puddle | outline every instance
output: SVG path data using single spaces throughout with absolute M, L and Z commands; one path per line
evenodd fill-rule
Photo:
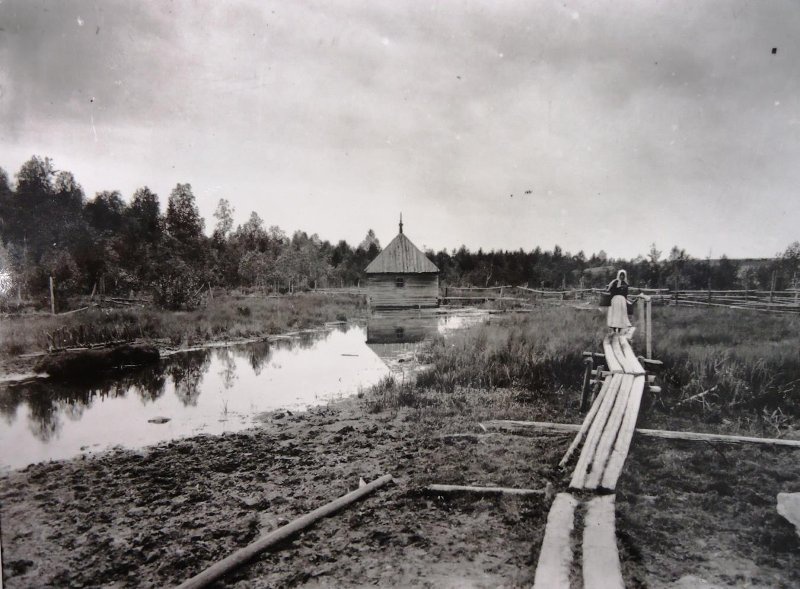
M 269 343 L 259 342 L 190 351 L 171 355 L 155 365 L 111 375 L 90 384 L 64 384 L 40 378 L 13 386 L 0 386 L 0 469 L 7 470 L 46 460 L 65 459 L 118 446 L 138 448 L 169 440 L 201 433 L 215 435 L 254 426 L 262 412 L 283 409 L 298 411 L 355 394 L 389 374 L 405 374 L 417 368 L 416 355 L 423 341 L 482 320 L 486 315 L 479 312 L 444 315 L 437 313 L 401 312 L 372 316 L 366 325 L 342 325 Z

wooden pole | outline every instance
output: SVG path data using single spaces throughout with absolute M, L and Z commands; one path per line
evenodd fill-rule
M 635 311 L 636 309 L 636 320 L 637 330 L 640 334 L 640 337 L 645 337 L 646 327 L 645 300 L 641 297 L 636 300 Z
M 648 359 L 652 359 L 652 315 L 651 310 L 652 306 L 652 302 L 650 298 L 648 298 L 645 303 L 646 317 L 645 322 L 646 344 L 646 355 Z
M 543 495 L 547 492 L 546 488 L 542 489 L 509 488 L 503 487 L 485 487 L 437 484 L 433 484 L 425 487 L 424 491 L 431 493 L 463 493 L 492 494 L 515 495 Z
M 51 312 L 52 315 L 55 315 L 55 310 L 54 287 L 54 280 L 51 275 L 49 278 L 49 290 L 50 294 Z
M 679 302 L 678 287 L 678 277 L 677 272 L 674 277 L 674 281 L 675 301 L 675 306 L 678 306 Z
M 794 294 L 794 302 L 796 306 L 798 303 L 798 294 L 800 294 L 800 284 L 798 284 L 796 272 L 793 277 L 793 286 L 795 291 Z
M 594 360 L 592 356 L 588 358 L 584 359 L 585 369 L 580 406 L 580 412 L 582 413 L 586 410 L 589 400 L 589 395 L 591 375 L 594 365 Z
M 774 294 L 776 282 L 776 271 L 772 271 L 770 295 L 769 302 L 772 303 L 774 302 Z
M 737 444 L 745 444 L 749 443 L 800 448 L 800 440 L 755 437 L 678 431 L 637 428 L 635 432 L 643 436 L 684 441 L 695 441 Z M 486 429 L 517 430 L 535 429 L 553 432 L 558 434 L 578 431 L 583 427 L 578 424 L 568 424 L 544 422 L 533 422 L 506 420 L 489 420 L 481 423 Z
M 221 578 L 226 574 L 244 564 L 268 548 L 284 540 L 314 523 L 318 520 L 331 514 L 383 486 L 392 480 L 392 476 L 387 474 L 362 487 L 343 496 L 281 527 L 232 554 L 179 585 L 177 589 L 200 589 L 208 586 Z

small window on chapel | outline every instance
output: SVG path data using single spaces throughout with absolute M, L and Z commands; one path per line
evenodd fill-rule
M 404 287 L 404 278 L 402 277 L 396 277 L 396 287 L 400 288 Z

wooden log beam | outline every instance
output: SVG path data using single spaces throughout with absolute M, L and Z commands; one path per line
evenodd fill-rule
M 800 448 L 800 440 L 792 440 L 776 438 L 767 438 L 744 436 L 716 434 L 662 430 L 645 429 L 637 428 L 636 433 L 646 436 L 667 439 L 671 439 L 685 441 L 698 441 L 737 444 L 750 443 Z
M 604 489 L 614 490 L 618 479 L 621 473 L 630 448 L 643 394 L 645 380 L 644 376 L 638 376 L 634 379 L 622 422 L 613 449 L 610 454 L 599 485 Z
M 584 482 L 584 489 L 596 489 L 600 483 L 622 423 L 627 407 L 634 381 L 634 376 L 625 374 L 622 378 L 619 391 L 613 407 L 606 424 L 602 431 L 592 463 Z
M 581 424 L 566 424 L 546 422 L 519 421 L 511 420 L 490 420 L 479 423 L 483 427 L 497 429 L 508 429 L 512 430 L 517 429 L 533 428 L 546 430 L 558 433 L 571 433 L 577 431 L 581 428 Z
M 594 498 L 588 503 L 583 532 L 583 569 L 584 589 L 624 589 L 625 585 L 623 581 L 616 542 L 615 525 L 615 504 L 614 495 L 605 495 Z
M 80 308 L 68 311 L 63 312 L 58 314 L 58 316 L 61 316 L 68 315 L 76 313 L 87 310 L 90 307 L 86 306 L 85 306 Z
M 626 372 L 630 374 L 639 375 L 644 374 L 645 372 L 636 355 L 634 352 L 628 339 L 624 337 L 620 337 L 618 338 L 624 359 L 623 366 Z
M 578 447 L 587 433 L 607 392 L 611 382 L 611 378 L 607 378 L 603 382 L 600 392 L 591 407 L 589 412 L 586 416 L 578 432 L 563 457 L 559 463 L 559 467 L 563 468 L 568 462 L 574 452 Z
M 569 493 L 559 493 L 554 500 L 548 515 L 546 527 L 534 580 L 533 589 L 570 589 L 570 574 L 574 557 L 570 537 L 574 527 L 575 511 L 579 501 Z
M 613 347 L 612 336 L 605 336 L 603 343 L 605 358 L 609 369 L 613 372 L 623 372 L 623 367 L 617 356 Z
M 296 519 L 237 551 L 179 585 L 177 589 L 200 589 L 210 585 L 231 571 L 246 563 L 262 552 L 298 532 L 308 527 L 317 521 L 362 498 L 373 491 L 387 484 L 392 480 L 392 476 L 387 474 L 301 517 Z
M 750 443 L 800 448 L 800 440 L 781 439 L 718 434 L 637 428 L 635 432 L 643 436 L 684 441 L 693 441 L 714 442 L 736 444 L 745 444 Z M 482 422 L 488 428 L 492 428 L 512 430 L 539 429 L 561 433 L 580 431 L 581 425 L 577 424 L 564 424 L 544 422 L 515 421 L 505 420 L 494 420 Z
M 435 493 L 465 493 L 488 494 L 516 495 L 520 496 L 539 495 L 543 495 L 547 493 L 547 488 L 539 489 L 513 488 L 489 486 L 491 487 L 439 484 L 431 484 L 424 488 L 424 492 Z
M 595 457 L 596 450 L 614 404 L 622 383 L 623 375 L 612 375 L 612 381 L 595 418 L 591 426 L 572 476 L 570 487 L 574 489 L 580 489 L 584 487 L 584 482 Z

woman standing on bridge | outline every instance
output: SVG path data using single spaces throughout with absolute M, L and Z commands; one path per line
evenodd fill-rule
M 617 275 L 616 279 L 612 280 L 606 291 L 611 295 L 611 302 L 608 310 L 607 321 L 607 325 L 617 333 L 631 328 L 631 323 L 629 319 L 627 310 L 628 300 L 627 298 L 629 286 L 627 282 L 627 275 L 625 270 L 620 270 Z

